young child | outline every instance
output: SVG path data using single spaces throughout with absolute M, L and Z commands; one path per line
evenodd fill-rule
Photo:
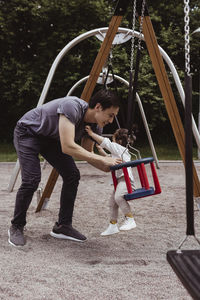
M 103 236 L 114 234 L 119 232 L 119 230 L 129 230 L 136 227 L 136 224 L 133 217 L 130 206 L 127 201 L 123 197 L 126 192 L 127 194 L 127 189 L 122 170 L 117 170 L 116 175 L 118 182 L 116 190 L 112 193 L 109 204 L 110 212 L 110 222 L 108 228 L 100 234 Z M 123 159 L 123 163 L 131 160 L 131 156 L 126 148 L 127 143 L 133 143 L 134 139 L 130 142 L 128 135 L 128 129 L 117 129 L 112 138 L 112 142 L 107 138 L 98 135 L 91 130 L 90 126 L 86 126 L 85 129 L 91 138 L 98 143 L 97 148 L 101 155 L 108 155 L 103 149 L 103 148 L 109 151 L 112 157 L 119 157 Z M 125 216 L 125 220 L 122 226 L 118 229 L 117 221 L 118 217 L 118 210 L 119 206 Z M 135 190 L 134 180 L 131 168 L 129 166 L 128 171 L 133 190 Z

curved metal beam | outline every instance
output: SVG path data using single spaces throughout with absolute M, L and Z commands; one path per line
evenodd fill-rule
M 49 72 L 40 97 L 37 106 L 39 106 L 43 104 L 46 98 L 49 88 L 57 67 L 64 56 L 75 46 L 82 41 L 92 36 L 99 34 L 102 36 L 103 33 L 107 32 L 108 27 L 104 27 L 92 30 L 91 30 L 80 35 L 68 43 L 60 52 L 57 56 L 52 65 Z M 159 50 L 163 58 L 171 71 L 181 98 L 183 105 L 185 105 L 185 94 L 179 77 L 174 65 L 169 57 L 165 51 L 159 46 Z M 14 172 L 11 177 L 11 179 L 8 188 L 9 193 L 12 191 L 17 177 L 20 169 L 19 162 L 17 161 Z M 200 150 L 200 137 L 195 121 L 192 115 L 192 125 L 193 133 L 198 147 Z M 123 33 L 126 35 L 133 35 L 137 38 L 139 38 L 139 32 L 135 31 L 133 32 L 131 29 L 119 27 L 118 30 L 119 33 Z M 145 36 L 141 35 L 143 41 Z
M 92 36 L 97 35 L 102 35 L 107 32 L 108 28 L 109 27 L 104 27 L 96 29 L 84 33 L 80 35 L 68 43 L 60 52 L 57 56 L 52 65 L 48 75 L 44 86 L 38 103 L 37 106 L 39 106 L 43 104 L 45 100 L 52 80 L 56 69 L 58 65 L 62 59 L 71 48 L 72 48 L 82 41 Z M 172 73 L 173 77 L 183 104 L 184 106 L 185 104 L 185 94 L 179 77 L 175 67 L 173 63 L 165 51 L 159 46 L 160 53 L 167 64 Z M 193 115 L 192 118 L 192 125 L 193 133 L 198 147 L 200 150 L 200 137 Z M 139 38 L 139 32 L 135 31 L 133 32 L 131 29 L 119 27 L 118 32 L 126 35 L 126 37 L 129 35 L 133 36 L 133 33 L 136 38 Z M 142 40 L 144 40 L 144 36 L 142 34 L 141 36 Z

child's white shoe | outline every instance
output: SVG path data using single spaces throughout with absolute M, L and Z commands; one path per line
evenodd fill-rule
M 112 224 L 110 223 L 108 227 L 105 231 L 101 233 L 101 236 L 103 236 L 115 234 L 119 232 L 118 225 L 116 224 Z
M 122 230 L 128 230 L 132 229 L 136 227 L 136 225 L 135 221 L 133 217 L 132 218 L 130 217 L 125 217 L 125 220 L 123 224 L 119 229 Z

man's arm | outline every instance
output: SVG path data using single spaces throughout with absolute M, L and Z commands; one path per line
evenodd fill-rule
M 109 157 L 103 157 L 93 153 L 86 150 L 82 147 L 75 143 L 74 139 L 75 137 L 75 127 L 64 115 L 60 115 L 59 120 L 59 131 L 62 150 L 62 152 L 72 156 L 77 159 L 84 160 L 85 160 L 92 165 L 97 168 L 103 171 L 108 172 L 110 171 L 110 166 L 115 165 L 122 162 L 121 161 L 120 159 L 116 159 Z
M 93 152 L 94 148 L 94 141 L 93 141 L 89 138 L 86 136 L 84 136 L 81 141 L 81 146 L 86 150 L 90 152 Z

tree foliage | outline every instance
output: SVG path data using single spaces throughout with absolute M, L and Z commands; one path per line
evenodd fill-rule
M 0 75 L 0 85 L 1 105 L 0 118 L 1 122 L 0 131 L 0 140 L 10 140 L 17 119 L 28 110 L 36 106 L 50 68 L 55 58 L 65 45 L 82 33 L 100 27 L 107 27 L 112 16 L 116 1 L 96 0 L 97 1 L 85 0 L 20 0 L 0 1 L 0 62 L 1 66 Z M 179 2 L 175 5 L 173 0 L 156 1 L 149 1 L 149 11 L 159 45 L 166 51 L 174 63 L 182 81 L 184 74 L 184 22 L 183 3 Z M 46 101 L 66 95 L 67 91 L 80 79 L 89 74 L 101 43 L 94 37 L 78 44 L 64 57 L 56 72 Z M 159 133 L 167 126 L 169 127 L 169 123 L 164 105 L 145 44 L 143 45 L 138 87 L 138 91 L 143 102 L 146 115 L 151 129 Z M 131 49 L 130 42 L 115 46 L 112 51 L 113 57 L 112 61 L 114 72 L 128 81 Z M 194 81 L 194 112 L 198 112 L 198 75 L 200 63 L 199 59 L 200 53 L 200 37 L 191 36 L 191 65 Z M 199 22 L 200 8 L 194 0 L 189 2 L 191 9 L 190 20 L 191 32 L 200 26 Z M 122 22 L 121 27 L 132 28 L 132 8 L 130 4 Z M 127 99 L 128 89 L 122 85 L 118 84 L 118 90 L 123 100 L 123 107 Z M 180 109 L 181 105 L 174 83 L 170 78 Z M 141 119 L 136 110 L 136 121 L 141 127 Z M 80 95 L 83 85 L 75 92 Z

